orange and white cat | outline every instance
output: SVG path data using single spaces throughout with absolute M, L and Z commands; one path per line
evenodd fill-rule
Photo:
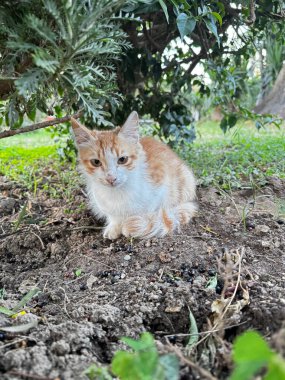
M 191 171 L 186 165 L 171 149 L 161 142 L 149 137 L 139 138 L 139 120 L 137 112 L 132 112 L 123 126 L 110 131 L 92 131 L 83 126 L 77 121 L 71 118 L 72 125 L 78 149 L 80 166 L 81 171 L 85 177 L 90 204 L 95 215 L 106 220 L 106 225 L 103 236 L 110 239 L 117 239 L 121 234 L 128 237 L 161 237 L 179 228 L 181 224 L 187 224 L 196 212 L 195 195 L 196 185 L 194 176 Z

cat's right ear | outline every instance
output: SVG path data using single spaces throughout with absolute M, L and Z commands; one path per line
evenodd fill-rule
M 77 146 L 78 146 L 78 148 L 89 145 L 96 140 L 95 136 L 93 136 L 87 128 L 79 123 L 77 120 L 71 117 L 70 120 L 71 124 L 74 134 Z

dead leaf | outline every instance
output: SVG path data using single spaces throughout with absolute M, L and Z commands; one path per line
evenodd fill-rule
M 167 253 L 162 252 L 158 254 L 158 256 L 161 262 L 163 263 L 167 263 L 172 261 L 172 259 L 171 255 Z

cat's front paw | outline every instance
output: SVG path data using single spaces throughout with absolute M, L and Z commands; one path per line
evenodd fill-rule
M 103 237 L 108 239 L 110 240 L 114 240 L 118 238 L 121 234 L 121 226 L 119 225 L 113 224 L 109 224 L 105 229 L 103 235 Z

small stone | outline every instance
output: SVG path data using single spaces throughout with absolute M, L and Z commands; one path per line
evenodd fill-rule
M 145 243 L 145 247 L 149 248 L 151 245 L 150 239 L 149 241 L 148 239 Z
M 266 248 L 270 248 L 271 247 L 271 243 L 268 241 L 261 241 L 261 243 L 262 247 Z
M 250 229 L 254 229 L 255 227 L 255 223 L 251 221 L 247 220 L 246 223 L 246 228 Z
M 126 276 L 125 272 L 124 274 L 123 272 L 120 277 L 122 278 L 120 279 L 124 279 Z
M 58 340 L 60 341 L 54 342 L 52 343 L 51 347 L 51 351 L 56 354 L 60 356 L 62 356 L 66 354 L 70 351 L 70 346 L 67 342 L 63 340 Z
M 158 255 L 158 256 L 161 262 L 163 263 L 167 263 L 172 261 L 172 259 L 170 255 L 166 253 L 162 252 L 159 254 Z
M 89 278 L 88 277 L 87 281 L 86 285 L 87 283 L 87 288 L 90 290 L 92 288 L 93 284 L 97 282 L 98 280 L 99 279 L 91 274 Z
M 0 199 L 0 214 L 4 215 L 8 215 L 12 213 L 17 202 L 16 201 L 14 198 L 2 198 L 4 199 Z
M 168 313 L 176 313 L 181 311 L 182 305 L 178 305 L 174 306 L 169 306 L 165 308 L 165 312 Z
M 204 286 L 206 282 L 206 281 L 205 277 L 201 276 L 197 276 L 193 281 L 193 285 L 197 285 L 196 286 L 201 288 L 204 287 Z
M 255 228 L 256 233 L 259 234 L 265 234 L 269 232 L 270 231 L 270 227 L 269 227 L 266 225 L 257 225 Z
M 131 256 L 129 255 L 125 255 L 124 258 L 125 261 L 129 261 L 131 258 Z

